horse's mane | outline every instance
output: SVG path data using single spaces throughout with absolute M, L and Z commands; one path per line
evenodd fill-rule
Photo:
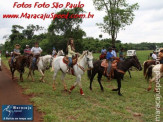
M 84 56 L 86 53 L 86 52 L 85 50 L 79 58 L 78 57 L 78 62 L 80 62 L 80 61 Z

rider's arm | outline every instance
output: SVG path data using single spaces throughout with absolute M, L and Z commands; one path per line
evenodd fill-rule
M 75 55 L 76 53 L 72 50 L 70 44 L 68 47 L 68 51 L 71 55 Z

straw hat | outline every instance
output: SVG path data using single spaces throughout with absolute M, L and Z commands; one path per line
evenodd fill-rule
M 22 47 L 18 44 L 15 44 L 15 48 L 16 47 L 18 46 L 19 48 Z

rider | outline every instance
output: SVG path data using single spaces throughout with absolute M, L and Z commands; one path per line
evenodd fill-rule
M 29 56 L 31 53 L 31 48 L 30 50 L 29 45 L 26 45 L 26 48 L 24 50 L 24 55 Z
M 56 47 L 53 47 L 52 56 L 55 57 L 56 57 L 57 53 L 56 49 L 54 48 Z
M 116 51 L 116 47 L 114 46 L 112 46 L 112 52 L 111 52 L 114 57 L 117 57 Z
M 39 43 L 37 41 L 35 44 L 35 47 L 32 47 L 31 52 L 33 54 L 32 67 L 34 69 L 36 65 L 37 58 L 41 55 L 42 51 L 43 50 L 39 47 Z
M 163 64 L 163 48 L 161 48 L 159 53 L 158 56 L 160 60 L 160 63 Z
M 19 56 L 21 54 L 20 51 L 20 45 L 18 44 L 16 44 L 13 52 L 13 56 L 11 60 L 11 64 L 12 64 L 17 60 L 15 60 L 17 56 Z
M 124 49 L 122 47 L 119 53 L 119 56 L 120 60 L 124 60 Z
M 106 57 L 106 58 L 108 62 L 108 66 L 107 73 L 108 76 L 110 72 L 112 67 L 112 61 L 116 59 L 117 61 L 118 58 L 113 55 L 112 52 L 112 48 L 110 47 L 109 46 L 108 51 Z
M 103 47 L 102 51 L 101 49 L 101 54 L 105 54 L 106 53 L 106 49 Z
M 154 60 L 158 59 L 157 58 L 156 52 L 154 51 L 153 50 L 152 59 Z
M 76 54 L 74 45 L 74 41 L 71 37 L 68 41 L 67 46 L 68 54 L 69 64 L 68 65 L 69 67 L 67 71 L 68 72 L 70 73 L 72 71 L 70 70 L 72 66 L 72 57 Z

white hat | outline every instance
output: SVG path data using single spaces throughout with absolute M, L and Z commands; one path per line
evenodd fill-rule
M 29 45 L 26 45 L 26 47 L 29 47 Z

